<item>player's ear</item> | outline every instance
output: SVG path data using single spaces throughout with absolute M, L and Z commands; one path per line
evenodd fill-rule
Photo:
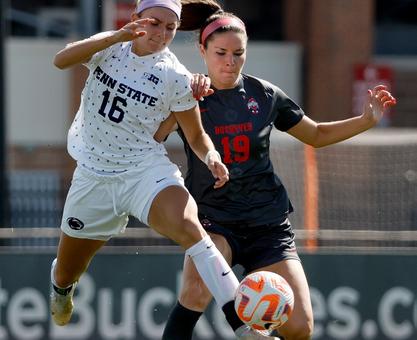
M 205 59 L 206 51 L 203 45 L 201 44 L 199 44 L 199 48 L 200 54 L 201 55 L 203 59 Z

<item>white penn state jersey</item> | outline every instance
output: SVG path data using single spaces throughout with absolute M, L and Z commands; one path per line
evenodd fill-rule
M 71 156 L 80 164 L 96 172 L 111 173 L 123 172 L 136 167 L 140 167 L 141 162 L 149 153 L 166 154 L 166 150 L 164 146 L 154 140 L 153 136 L 162 121 L 166 119 L 170 113 L 187 110 L 197 105 L 197 101 L 193 98 L 190 85 L 191 75 L 187 69 L 179 62 L 175 55 L 166 48 L 161 52 L 141 57 L 131 52 L 132 42 L 125 42 L 116 44 L 95 54 L 86 65 L 90 72 L 82 93 L 80 107 L 73 122 L 68 134 L 68 150 Z

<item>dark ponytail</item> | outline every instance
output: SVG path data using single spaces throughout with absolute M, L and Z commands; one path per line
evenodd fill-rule
M 199 30 L 207 25 L 207 21 L 213 14 L 223 12 L 221 6 L 217 1 L 213 0 L 181 0 L 182 7 L 181 16 L 181 23 L 177 30 L 188 31 Z
M 230 17 L 240 19 L 231 13 L 223 11 L 221 5 L 215 0 L 181 0 L 182 5 L 181 18 L 181 23 L 177 30 L 190 31 L 199 30 L 199 43 L 202 43 L 201 39 L 204 29 L 212 22 L 219 18 L 226 17 Z M 238 27 L 226 26 L 215 31 L 219 33 L 222 32 L 233 31 L 246 34 L 246 30 Z M 207 38 L 204 43 L 205 47 L 207 47 L 207 43 L 210 38 Z

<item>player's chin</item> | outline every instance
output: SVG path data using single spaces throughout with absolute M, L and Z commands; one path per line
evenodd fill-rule
M 223 76 L 223 80 L 225 83 L 229 83 L 233 84 L 236 83 L 237 80 L 239 75 L 237 73 L 231 72 L 226 72 L 221 76 Z
M 148 42 L 148 47 L 151 53 L 156 53 L 162 51 L 165 47 L 166 46 L 163 42 L 151 40 L 151 38 Z

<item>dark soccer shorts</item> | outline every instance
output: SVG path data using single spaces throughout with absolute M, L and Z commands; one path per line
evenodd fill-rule
M 222 235 L 228 242 L 232 250 L 232 266 L 240 264 L 244 269 L 244 275 L 258 269 L 284 260 L 293 259 L 300 261 L 294 240 L 294 234 L 291 224 L 287 218 L 283 223 L 274 225 L 248 226 L 233 224 L 220 224 L 203 217 L 200 221 L 207 232 Z

